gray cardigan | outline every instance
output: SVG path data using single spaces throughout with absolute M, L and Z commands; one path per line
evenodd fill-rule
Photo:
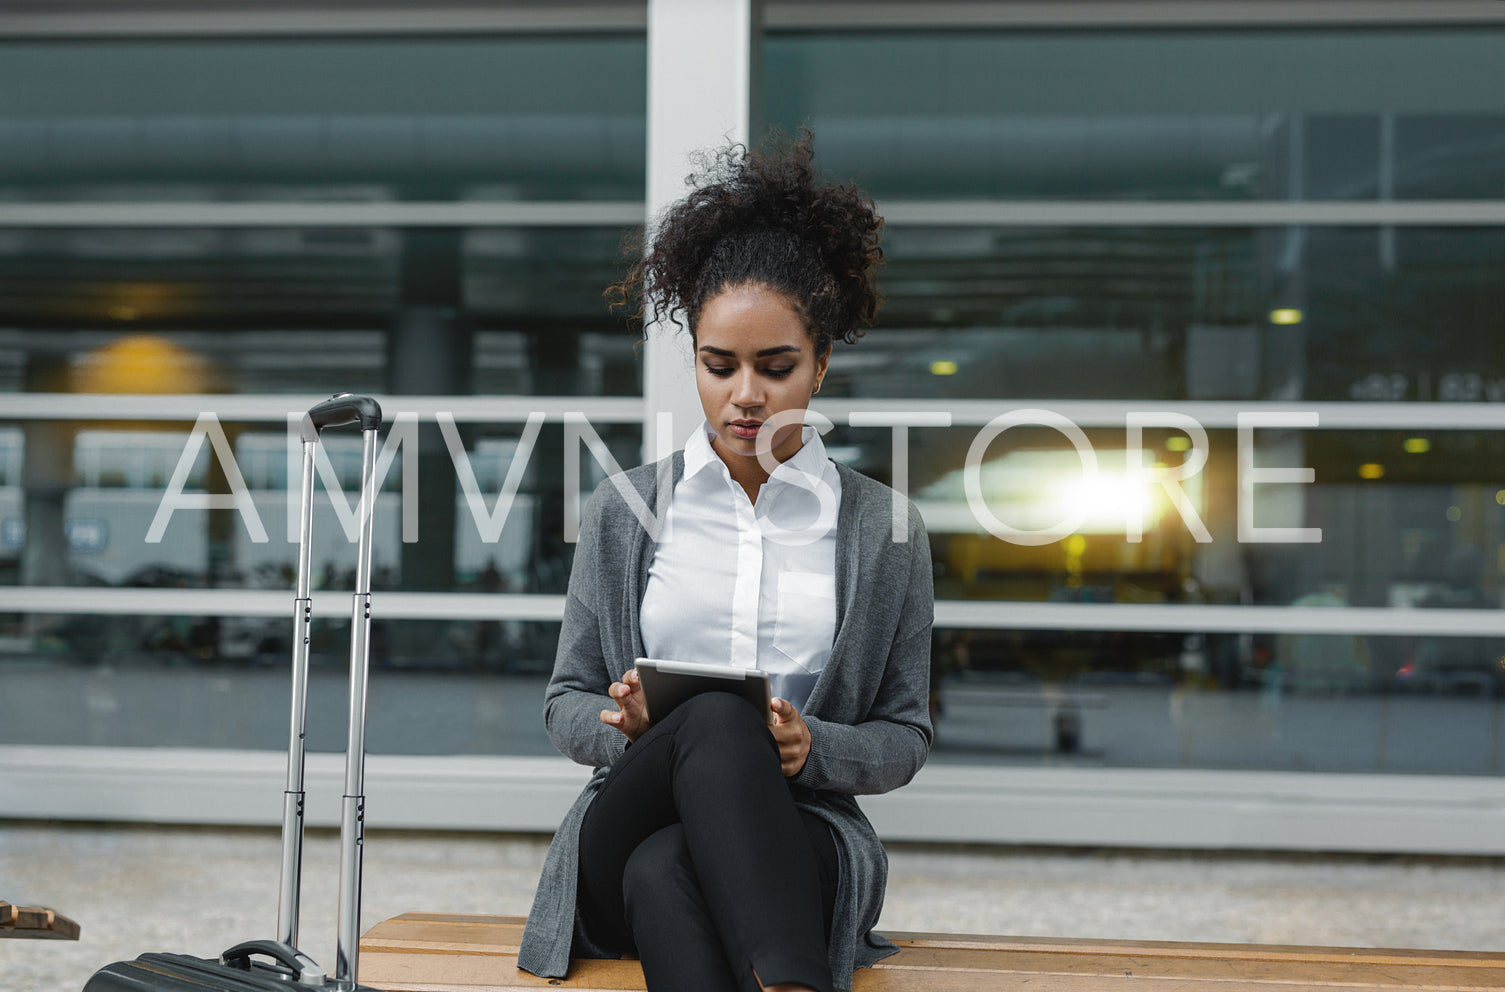
M 893 490 L 839 464 L 842 488 L 836 555 L 837 628 L 832 650 L 802 713 L 811 733 L 811 750 L 803 770 L 791 780 L 797 806 L 814 812 L 831 825 L 839 855 L 839 878 L 829 952 L 835 987 L 850 990 L 852 972 L 898 950 L 871 929 L 880 915 L 887 873 L 887 856 L 854 796 L 887 792 L 909 782 L 925 761 L 933 735 L 928 710 L 933 584 L 928 540 L 916 508 L 908 504 L 908 542 L 892 541 Z M 586 810 L 627 741 L 621 733 L 599 721 L 599 712 L 612 706 L 605 690 L 642 656 L 639 611 L 655 544 L 611 479 L 599 485 L 585 508 L 569 585 L 554 672 L 545 694 L 544 717 L 551 740 L 564 755 L 597 770 L 557 831 L 549 849 L 519 951 L 518 966 L 541 977 L 564 977 L 572 956 L 607 956 L 575 927 L 579 829 Z M 677 451 L 670 459 L 628 471 L 622 476 L 641 496 L 649 512 L 656 510 L 659 485 L 672 487 L 683 474 L 683 454 Z

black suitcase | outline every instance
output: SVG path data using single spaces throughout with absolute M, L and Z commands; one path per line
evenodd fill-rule
M 95 973 L 83 987 L 86 992 L 378 992 L 357 984 L 364 803 L 364 731 L 371 614 L 370 578 L 375 490 L 376 441 L 381 422 L 381 408 L 372 398 L 341 394 L 314 407 L 304 419 L 301 432 L 303 462 L 300 542 L 294 615 L 290 742 L 282 835 L 282 861 L 277 940 L 252 940 L 228 949 L 215 960 L 174 953 L 146 953 L 131 961 L 114 962 Z M 304 824 L 304 751 L 309 641 L 311 621 L 311 532 L 316 448 L 323 428 L 359 423 L 363 436 L 362 482 L 359 513 L 360 531 L 351 628 L 349 722 L 341 829 L 341 861 L 336 971 L 333 977 L 296 949 Z

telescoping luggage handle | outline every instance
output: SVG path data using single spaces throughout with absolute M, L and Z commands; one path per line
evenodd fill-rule
M 305 803 L 304 779 L 308 669 L 312 613 L 311 588 L 312 518 L 316 451 L 322 429 L 359 423 L 363 437 L 358 552 L 351 624 L 349 713 L 344 795 L 342 800 L 340 885 L 337 956 L 334 985 L 347 990 L 356 987 L 364 812 L 364 723 L 370 637 L 370 585 L 375 489 L 376 442 L 382 419 L 379 404 L 370 397 L 341 393 L 313 407 L 303 419 L 300 539 L 294 615 L 290 740 L 283 827 L 283 855 L 278 918 L 278 940 L 292 949 L 297 946 Z

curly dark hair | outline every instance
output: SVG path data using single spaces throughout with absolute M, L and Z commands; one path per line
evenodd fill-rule
M 606 291 L 613 307 L 635 306 L 633 316 L 686 327 L 693 339 L 703 305 L 724 289 L 759 284 L 787 296 L 803 320 L 819 356 L 828 353 L 835 339 L 853 344 L 873 322 L 882 301 L 873 281 L 873 270 L 883 260 L 879 241 L 883 223 L 872 202 L 852 183 L 820 183 L 813 165 L 813 137 L 807 128 L 794 139 L 774 134 L 755 152 L 737 143 L 708 157 L 688 180 L 692 192 L 661 215 L 650 246 L 632 266 L 624 280 Z M 641 230 L 626 244 L 629 252 L 641 250 L 643 236 Z

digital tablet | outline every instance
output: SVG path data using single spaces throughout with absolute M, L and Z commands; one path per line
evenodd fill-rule
M 699 693 L 711 691 L 728 692 L 745 699 L 757 709 L 766 723 L 772 723 L 770 682 L 767 672 L 727 666 L 638 658 L 636 664 L 650 721 L 661 720 L 682 702 Z

